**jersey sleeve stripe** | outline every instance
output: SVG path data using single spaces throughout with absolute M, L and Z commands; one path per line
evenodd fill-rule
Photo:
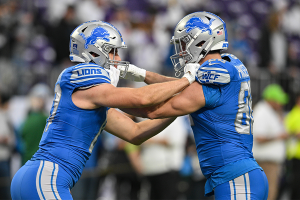
M 95 79 L 100 78 L 105 78 L 109 79 L 110 78 L 106 76 L 101 74 L 90 74 L 92 75 L 88 75 L 80 77 L 77 76 L 77 77 L 74 76 L 70 78 L 71 81 L 80 80 L 88 78 L 97 78 Z
M 208 71 L 208 70 L 211 71 L 223 71 L 228 73 L 228 70 L 220 68 L 210 67 L 200 67 L 199 70 Z
M 110 80 L 110 78 L 106 76 L 100 75 L 90 75 L 92 76 L 87 76 L 81 77 L 74 79 L 76 78 L 69 80 L 72 82 L 73 81 L 77 81 L 87 79 L 105 79 Z
M 74 69 L 83 68 L 88 67 L 92 67 L 99 68 L 99 66 L 95 64 L 81 64 L 79 65 L 74 67 Z
M 216 70 L 199 70 L 199 73 L 208 73 L 206 72 L 211 73 L 215 73 L 224 74 L 228 74 L 228 72 Z
M 110 83 L 110 79 L 106 78 L 108 77 L 103 76 L 102 78 L 90 78 L 82 79 L 74 81 L 71 81 L 71 83 L 77 83 L 91 80 L 97 79 L 101 79 L 105 80 Z
M 80 68 L 74 68 L 73 72 L 76 71 L 84 69 L 99 69 L 104 70 L 101 68 L 96 66 L 84 65 L 85 66 L 80 66 Z
M 228 83 L 225 82 L 219 82 L 207 80 L 202 81 L 204 80 L 200 80 L 200 83 L 205 84 L 209 83 L 210 84 L 224 85 Z

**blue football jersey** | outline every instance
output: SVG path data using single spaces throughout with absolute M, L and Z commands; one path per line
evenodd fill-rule
M 231 54 L 222 54 L 222 59 L 212 59 L 207 61 L 201 65 L 197 72 L 197 81 L 203 85 L 203 90 L 206 102 L 206 106 L 191 114 L 192 120 L 192 127 L 194 134 L 199 161 L 203 173 L 208 180 L 206 188 L 206 193 L 211 192 L 214 187 L 222 182 L 228 181 L 249 171 L 259 167 L 253 157 L 252 151 L 253 141 L 252 126 L 253 122 L 252 111 L 252 102 L 250 82 L 250 78 L 246 68 L 238 58 Z
M 109 73 L 103 68 L 95 64 L 89 63 L 83 63 L 65 69 L 60 75 L 55 85 L 55 95 L 51 111 L 45 127 L 44 132 L 39 145 L 39 149 L 34 155 L 32 159 L 35 160 L 47 160 L 58 164 L 71 176 L 73 181 L 70 185 L 75 185 L 81 174 L 86 162 L 91 154 L 98 137 L 106 125 L 107 107 L 101 107 L 97 109 L 88 110 L 77 107 L 72 100 L 72 94 L 75 89 L 84 89 L 105 83 L 110 83 Z

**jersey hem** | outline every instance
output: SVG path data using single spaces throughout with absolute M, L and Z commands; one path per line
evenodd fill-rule
M 234 162 L 228 164 L 215 171 L 207 180 L 206 184 L 205 185 L 205 196 L 210 196 L 214 194 L 214 188 L 219 185 L 229 181 L 255 169 L 262 169 L 257 163 L 254 158 L 247 158 L 249 159 L 244 159 Z

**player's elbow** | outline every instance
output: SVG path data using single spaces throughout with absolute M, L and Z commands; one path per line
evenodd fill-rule
M 139 100 L 140 107 L 147 107 L 155 105 L 161 102 L 161 99 L 157 97 L 151 93 L 146 93 L 148 94 L 139 95 L 138 101 Z
M 151 105 L 155 104 L 154 99 L 151 97 L 145 96 L 141 98 L 140 99 L 139 103 L 141 107 L 153 106 Z
M 144 141 L 143 135 L 140 130 L 139 125 L 136 123 L 135 127 L 132 127 L 131 131 L 127 133 L 127 138 L 125 140 L 130 143 L 134 145 L 139 145 L 143 143 Z
M 131 102 L 134 102 L 133 105 L 135 108 L 140 108 L 148 106 L 151 104 L 151 100 L 148 98 L 144 96 L 134 96 L 136 97 L 132 97 L 135 99 Z
M 147 113 L 147 118 L 152 119 L 157 119 L 161 118 L 161 115 L 157 112 L 151 112 Z
M 136 135 L 132 137 L 127 141 L 130 143 L 134 145 L 141 145 L 144 141 L 145 140 L 141 137 L 139 136 L 141 135 Z
M 140 138 L 133 138 L 130 142 L 131 144 L 136 145 L 137 145 L 137 146 L 142 144 L 144 141 L 139 139 Z
M 140 99 L 140 103 L 139 101 L 140 107 L 145 107 L 150 105 L 151 103 L 151 101 L 150 100 L 146 98 L 144 98 Z

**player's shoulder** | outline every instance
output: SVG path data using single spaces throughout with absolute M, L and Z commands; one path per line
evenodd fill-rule
M 200 67 L 197 72 L 197 81 L 198 81 L 203 84 L 207 84 L 222 85 L 229 83 L 231 79 L 231 75 L 232 71 L 230 64 L 225 60 L 221 59 L 212 59 L 205 61 Z
M 100 78 L 109 79 L 109 73 L 102 67 L 93 63 L 82 63 L 75 65 L 68 68 L 63 72 L 63 79 L 73 81 L 79 79 L 85 80 L 83 79 L 98 78 L 96 77 Z
M 71 67 L 72 74 L 80 76 L 87 76 L 100 75 L 109 77 L 109 75 L 107 71 L 102 67 L 96 64 L 92 63 L 81 63 L 77 65 Z
M 58 80 L 63 84 L 67 86 L 72 88 L 75 87 L 91 87 L 91 86 L 100 84 L 105 83 L 110 83 L 110 80 L 109 73 L 102 67 L 93 63 L 82 63 L 75 65 L 65 69 L 61 74 Z
M 221 54 L 222 59 L 223 59 L 229 62 L 236 61 L 240 61 L 241 62 L 235 55 L 228 53 L 225 53 Z
M 242 62 L 242 61 L 238 59 L 235 55 L 227 53 L 221 55 L 222 59 L 226 60 L 229 65 L 230 65 L 232 69 L 232 73 L 234 76 L 234 78 L 238 80 L 243 79 L 249 79 L 250 77 L 246 67 L 245 66 Z

